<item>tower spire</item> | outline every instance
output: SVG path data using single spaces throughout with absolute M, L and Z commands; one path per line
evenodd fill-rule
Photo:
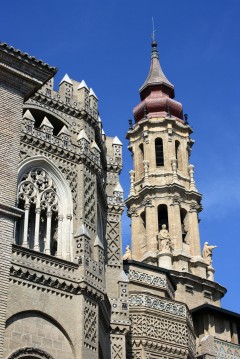
M 145 81 L 139 90 L 141 99 L 141 101 L 133 110 L 135 121 L 136 122 L 140 121 L 144 116 L 144 111 L 147 110 L 148 118 L 153 117 L 165 115 L 166 116 L 169 112 L 177 119 L 182 121 L 182 104 L 174 100 L 174 86 L 167 78 L 163 72 L 160 64 L 157 43 L 155 39 L 155 32 L 154 23 L 153 23 L 151 59 L 151 63 L 149 72 L 147 77 Z
M 157 86 L 162 85 L 167 87 L 170 91 L 170 97 L 173 98 L 174 96 L 174 86 L 166 77 L 161 67 L 159 59 L 159 55 L 157 47 L 157 43 L 155 39 L 155 35 L 154 34 L 155 30 L 153 30 L 153 34 L 152 36 L 153 38 L 151 46 L 152 46 L 151 55 L 151 64 L 149 73 L 146 80 L 145 81 L 139 90 L 141 95 L 147 87 L 153 86 Z

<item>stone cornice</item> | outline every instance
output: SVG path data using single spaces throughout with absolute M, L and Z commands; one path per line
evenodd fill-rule
M 8 218 L 11 217 L 15 219 L 17 219 L 21 218 L 24 213 L 24 211 L 16 207 L 10 206 L 6 204 L 2 203 L 0 203 L 0 214 L 3 216 Z
M 20 280 L 20 282 L 29 282 L 34 286 L 38 286 L 42 290 L 47 287 L 52 291 L 60 294 L 63 293 L 67 293 L 70 295 L 76 295 L 84 293 L 97 299 L 102 300 L 105 293 L 103 286 L 95 283 L 93 275 L 88 275 L 89 268 L 85 268 L 83 262 L 80 267 L 74 263 L 25 248 L 17 245 L 13 245 L 12 265 L 10 272 L 12 279 Z
M 77 146 L 75 151 L 65 148 L 64 148 L 58 144 L 51 142 L 49 142 L 36 135 L 37 136 L 23 132 L 21 134 L 21 140 L 23 143 L 31 146 L 56 156 L 62 158 L 75 164 L 83 163 L 92 169 L 97 172 L 101 171 L 101 168 L 97 162 L 98 161 L 93 161 L 93 153 L 91 157 L 82 152 L 78 151 L 76 154 L 76 150 L 79 150 Z M 39 133 L 44 134 L 43 132 L 37 130 L 37 134 Z
M 186 133 L 190 134 L 194 131 L 193 130 L 189 125 L 186 125 L 180 121 L 179 120 L 177 121 L 175 117 L 164 117 L 160 118 L 144 118 L 136 123 L 133 128 L 128 131 L 125 138 L 129 139 L 133 136 L 141 135 L 141 131 L 142 132 L 144 127 L 148 126 L 148 131 L 152 127 L 159 127 L 159 125 L 166 126 L 166 128 L 168 124 L 171 124 L 173 128 L 175 128 L 181 131 L 188 132 Z
M 170 272 L 175 281 L 179 281 L 183 280 L 185 284 L 187 279 L 188 283 L 192 282 L 212 289 L 217 291 L 221 294 L 221 298 L 225 295 L 227 291 L 226 288 L 225 288 L 216 282 L 211 281 L 197 276 L 188 272 L 181 272 L 173 270 L 170 270 Z
M 46 64 L 39 60 L 11 47 L 4 43 L 0 43 L 0 70 L 1 82 L 21 93 L 21 95 L 27 98 L 36 91 L 56 73 L 57 69 Z

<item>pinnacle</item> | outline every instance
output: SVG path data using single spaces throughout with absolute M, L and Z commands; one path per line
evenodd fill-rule
M 122 143 L 116 135 L 113 140 L 113 145 L 122 145 Z
M 90 143 L 90 141 L 84 129 L 82 129 L 79 133 L 77 137 L 77 141 L 78 140 L 84 139 Z
M 113 191 L 116 192 L 122 192 L 123 193 L 124 192 L 122 187 L 119 182 L 115 187 Z
M 91 148 L 95 148 L 98 152 L 101 152 L 100 148 L 98 146 L 94 140 L 91 145 Z
M 40 128 L 44 126 L 51 128 L 54 128 L 52 124 L 50 122 L 46 116 L 45 116 L 40 126 Z
M 90 239 L 90 236 L 88 231 L 87 230 L 87 229 L 84 224 L 81 224 L 78 230 L 76 231 L 75 236 L 76 237 L 83 235 L 84 235 L 88 238 Z
M 24 113 L 23 118 L 23 119 L 27 119 L 33 121 L 34 123 L 35 120 L 33 116 L 29 110 L 28 110 Z
M 58 134 L 58 136 L 62 134 L 69 135 L 70 135 L 70 133 L 66 126 L 64 125 Z
M 89 96 L 94 96 L 98 101 L 98 98 L 94 92 L 92 88 L 90 88 Z
M 64 76 L 59 84 L 60 85 L 64 82 L 68 83 L 69 84 L 73 85 L 73 84 L 71 80 L 68 75 L 69 74 L 65 74 L 65 76 Z
M 85 81 L 83 80 L 82 80 L 79 85 L 77 89 L 80 90 L 78 89 L 86 88 L 89 92 L 89 89 Z
M 98 246 L 103 249 L 104 249 L 103 245 L 98 235 L 96 235 L 94 243 L 94 246 Z

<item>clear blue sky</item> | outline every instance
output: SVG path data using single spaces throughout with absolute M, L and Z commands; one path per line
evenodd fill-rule
M 239 68 L 240 46 L 240 0 L 147 0 L 50 0 L 34 1 L 30 0 L 10 1 L 1 3 L 1 40 L 46 61 L 51 65 L 59 68 L 56 85 L 66 72 L 72 78 L 80 81 L 84 79 L 88 85 L 93 88 L 100 101 L 100 115 L 103 121 L 105 132 L 109 135 L 117 135 L 124 144 L 124 169 L 120 178 L 127 197 L 129 186 L 128 172 L 131 168 L 131 157 L 127 150 L 125 135 L 128 128 L 128 119 L 132 117 L 132 109 L 139 101 L 138 89 L 147 76 L 150 62 L 151 18 L 154 16 L 162 68 L 168 78 L 175 86 L 176 99 L 184 104 L 184 112 L 189 113 L 189 120 L 194 130 L 193 137 L 196 141 L 191 158 L 196 170 L 195 177 L 199 191 L 203 194 L 203 203 L 204 211 L 200 214 L 201 222 L 200 227 L 202 244 L 205 240 L 218 246 L 214 253 L 215 280 L 228 288 L 228 293 L 223 301 L 223 306 L 231 310 L 240 311 L 240 284 L 238 276 L 240 271 L 240 145 L 239 137 L 240 129 L 240 73 Z M 124 245 L 130 241 L 129 221 L 124 216 L 123 223 L 123 237 Z

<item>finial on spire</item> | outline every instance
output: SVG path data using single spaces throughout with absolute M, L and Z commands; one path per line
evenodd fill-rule
M 154 19 L 152 16 L 152 24 L 153 30 L 151 35 L 152 37 L 152 41 L 154 44 L 155 40 L 155 32 L 156 32 L 154 24 Z

